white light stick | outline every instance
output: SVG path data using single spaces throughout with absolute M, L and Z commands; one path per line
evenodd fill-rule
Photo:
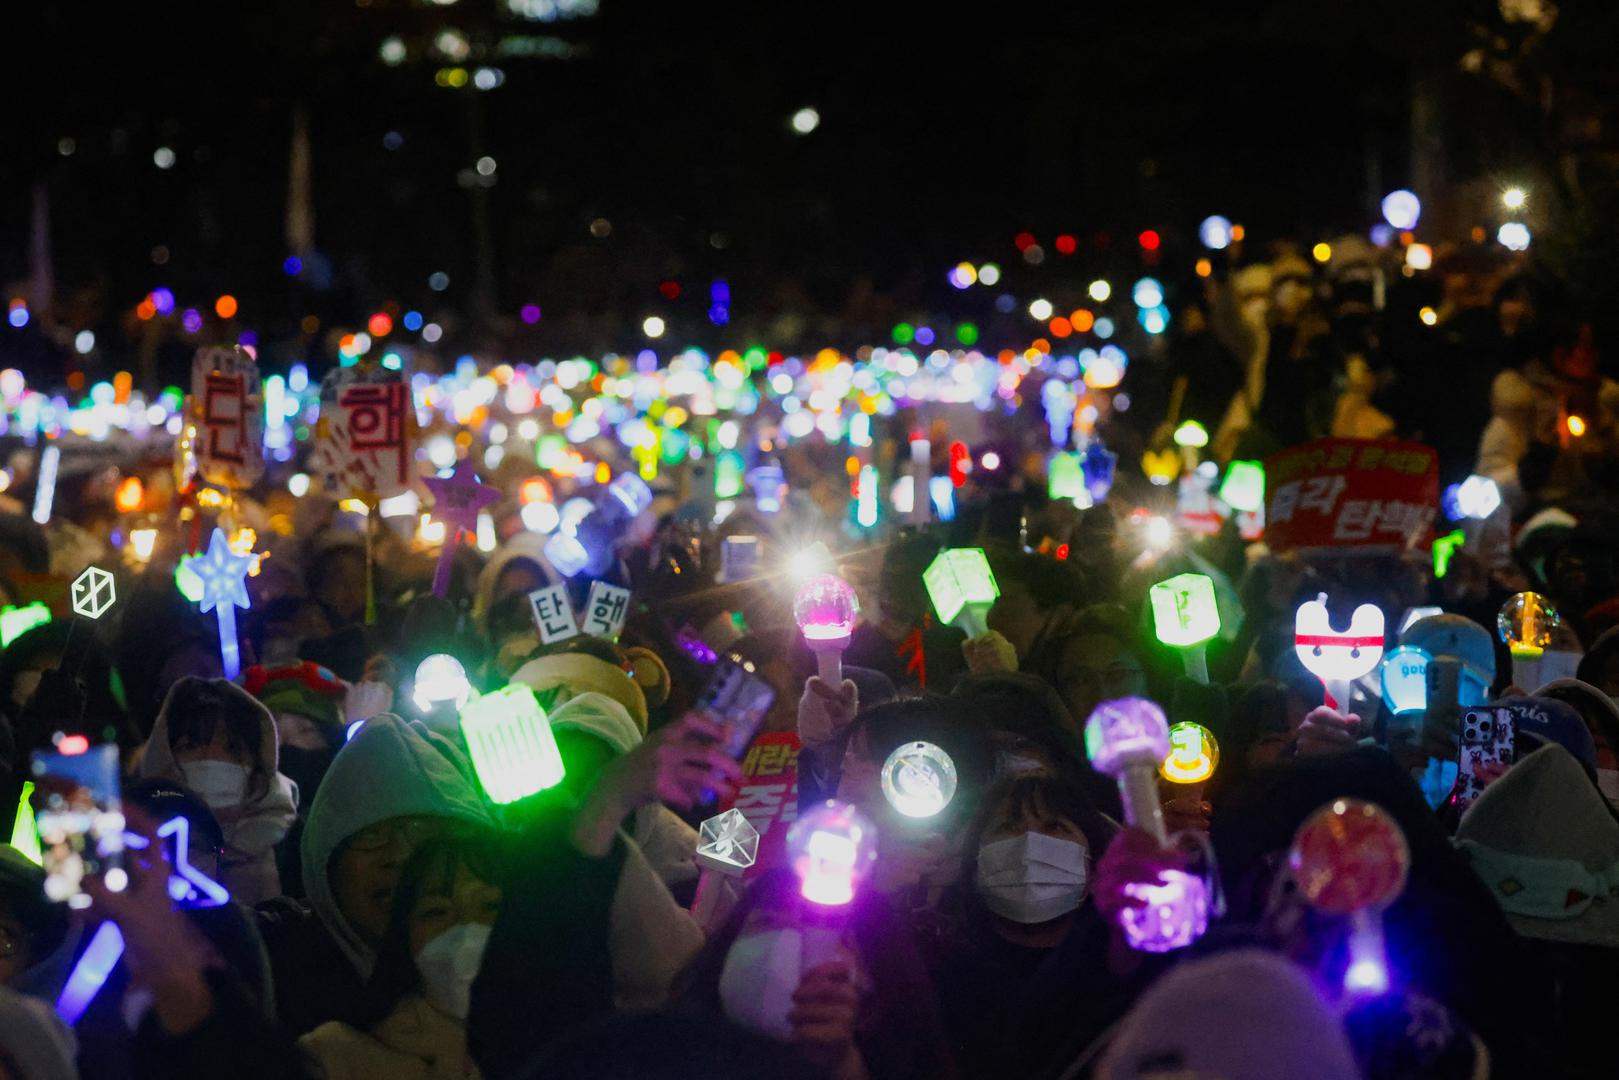
M 1362 604 L 1354 610 L 1348 630 L 1341 632 L 1332 629 L 1324 592 L 1317 599 L 1300 605 L 1295 616 L 1295 652 L 1303 666 L 1323 681 L 1330 707 L 1348 716 L 1352 683 L 1375 669 L 1382 659 L 1385 627 L 1383 612 L 1372 604 Z
M 739 810 L 733 808 L 701 822 L 695 859 L 701 871 L 691 916 L 706 931 L 723 921 L 742 894 L 741 875 L 756 862 L 760 834 Z
M 49 522 L 52 511 L 60 457 L 60 448 L 53 443 L 45 447 L 40 455 L 35 497 L 32 512 L 32 520 L 43 526 Z
M 911 525 L 925 525 L 930 522 L 932 515 L 931 501 L 928 497 L 931 465 L 931 445 L 928 439 L 913 439 L 910 443 L 910 461 L 912 477 L 913 500 L 910 515 Z

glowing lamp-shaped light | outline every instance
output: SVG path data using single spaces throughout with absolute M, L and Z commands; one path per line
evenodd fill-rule
M 578 537 L 576 529 L 561 527 L 547 541 L 542 551 L 554 569 L 565 577 L 574 577 L 586 568 L 590 560 L 589 551 Z
M 1202 725 L 1190 721 L 1174 724 L 1169 730 L 1170 751 L 1159 765 L 1159 775 L 1170 782 L 1178 784 L 1199 784 L 1208 781 L 1219 763 L 1219 749 L 1213 734 Z
M 478 779 L 491 800 L 498 804 L 508 804 L 556 785 L 565 776 L 565 768 L 546 714 L 529 687 L 519 684 L 512 684 L 468 703 L 461 711 L 461 726 Z
M 1538 688 L 1540 660 L 1561 622 L 1561 617 L 1545 596 L 1534 592 L 1520 592 L 1509 598 L 1498 613 L 1497 627 L 1501 640 L 1508 645 L 1512 660 L 1514 684 L 1526 692 L 1531 692 Z
M 941 551 L 924 572 L 924 583 L 934 607 L 942 621 L 956 625 L 974 639 L 987 633 L 987 613 L 999 595 L 999 590 L 983 548 L 955 548 Z
M 1048 496 L 1053 501 L 1080 499 L 1087 494 L 1083 465 L 1079 454 L 1075 452 L 1059 452 L 1051 458 L 1048 475 Z
M 1421 203 L 1417 196 L 1408 190 L 1400 189 L 1391 192 L 1382 199 L 1381 208 L 1384 218 L 1392 228 L 1403 231 L 1413 229 L 1420 217 Z
M 1427 706 L 1427 690 L 1428 668 L 1431 658 L 1424 649 L 1403 645 L 1387 652 L 1382 662 L 1381 678 L 1383 698 L 1391 711 L 1397 716 L 1425 711 Z
M 1409 849 L 1401 829 L 1387 812 L 1374 804 L 1354 799 L 1338 799 L 1312 814 L 1299 828 L 1289 853 L 1289 867 L 1304 899 L 1320 912 L 1349 918 L 1348 959 L 1343 986 L 1350 995 L 1376 995 L 1388 990 L 1389 978 L 1380 913 L 1404 891 L 1410 864 Z
M 793 606 L 794 618 L 810 648 L 816 653 L 820 677 L 835 687 L 842 682 L 841 655 L 848 646 L 860 609 L 856 591 L 845 581 L 833 574 L 823 574 L 812 579 L 797 590 Z
M 1363 604 L 1354 610 L 1348 630 L 1340 631 L 1332 629 L 1326 604 L 1326 593 L 1321 593 L 1317 600 L 1304 603 L 1298 608 L 1295 618 L 1295 652 L 1303 666 L 1323 681 L 1331 707 L 1346 713 L 1350 702 L 1350 690 L 1353 682 L 1375 669 L 1383 656 L 1384 636 L 1384 614 L 1375 605 Z
M 155 528 L 147 527 L 131 529 L 128 535 L 130 552 L 136 561 L 143 564 L 149 561 L 153 555 L 159 531 Z
M 1184 573 L 1151 585 L 1150 596 L 1156 636 L 1160 642 L 1180 649 L 1187 676 L 1206 684 L 1208 679 L 1203 643 L 1218 633 L 1221 625 L 1212 580 L 1204 574 Z
M 1189 419 L 1181 423 L 1175 430 L 1173 434 L 1173 440 L 1177 446 L 1185 448 L 1202 448 L 1207 446 L 1209 439 L 1208 432 L 1198 421 Z
M 1085 735 L 1087 754 L 1098 771 L 1113 776 L 1118 783 L 1127 823 L 1147 831 L 1162 847 L 1169 844 L 1154 776 L 1172 749 L 1168 724 L 1160 707 L 1143 698 L 1128 698 L 1100 703 L 1087 720 Z M 1142 951 L 1165 952 L 1188 945 L 1202 935 L 1208 924 L 1208 893 L 1202 878 L 1180 871 L 1163 871 L 1161 883 L 1130 883 L 1125 891 L 1144 902 L 1140 908 L 1126 908 L 1120 913 L 1121 929 L 1130 946 Z
M 881 786 L 886 800 L 898 813 L 911 818 L 926 819 L 937 815 L 949 805 L 957 789 L 958 777 L 954 763 L 946 752 L 937 746 L 923 741 L 904 743 L 891 753 L 882 767 Z
M 799 880 L 801 895 L 811 903 L 828 907 L 839 907 L 849 904 L 877 857 L 877 830 L 870 820 L 852 805 L 830 800 L 800 816 L 789 830 L 786 839 L 789 864 Z
M 449 706 L 459 713 L 471 696 L 472 689 L 463 665 L 455 656 L 440 653 L 427 656 L 417 667 L 413 683 L 412 699 L 419 712 L 427 714 L 442 706 Z
M 1227 467 L 1226 474 L 1219 490 L 1219 497 L 1229 506 L 1238 511 L 1256 513 L 1264 508 L 1265 477 L 1263 465 L 1256 461 L 1233 460 Z
M 132 513 L 141 509 L 145 501 L 144 484 L 139 476 L 128 476 L 121 481 L 115 491 L 114 500 L 116 509 L 123 513 Z
M 1459 484 L 1456 493 L 1456 506 L 1462 516 L 1473 519 L 1486 519 L 1499 508 L 1502 501 L 1498 486 L 1493 479 L 1478 475 L 1471 475 Z
M 609 492 L 632 517 L 637 517 L 651 506 L 653 499 L 651 489 L 641 477 L 634 473 L 625 472 L 614 479 L 609 486 Z

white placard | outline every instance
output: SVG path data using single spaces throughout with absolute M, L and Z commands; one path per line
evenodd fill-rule
M 559 584 L 533 591 L 528 594 L 535 624 L 543 644 L 549 644 L 575 636 L 580 632 L 565 585 Z
M 585 633 L 616 641 L 621 634 L 627 618 L 630 590 L 600 581 L 594 581 L 591 586 L 582 628 Z

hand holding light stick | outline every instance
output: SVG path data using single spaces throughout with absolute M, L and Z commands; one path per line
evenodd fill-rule
M 988 632 L 987 615 L 999 595 L 998 585 L 982 548 L 957 548 L 941 551 L 924 572 L 924 583 L 941 621 L 958 626 L 970 639 L 981 637 Z
M 847 582 L 832 574 L 821 574 L 803 585 L 796 593 L 793 606 L 795 620 L 811 649 L 816 654 L 819 676 L 831 687 L 836 688 L 842 684 L 841 658 L 850 641 L 860 609 L 857 594 Z
M 1141 698 L 1128 698 L 1100 703 L 1087 721 L 1085 735 L 1087 754 L 1098 771 L 1113 776 L 1118 783 L 1127 823 L 1148 832 L 1162 848 L 1170 846 L 1154 778 L 1161 762 L 1171 754 L 1170 732 L 1163 713 L 1156 704 Z M 1161 883 L 1136 882 L 1126 886 L 1126 893 L 1146 902 L 1140 908 L 1124 908 L 1120 914 L 1121 929 L 1130 947 L 1143 951 L 1164 952 L 1185 946 L 1196 940 L 1208 926 L 1208 893 L 1203 878 L 1181 870 L 1164 870 L 1160 875 Z
M 741 877 L 756 861 L 760 835 L 756 829 L 739 810 L 733 808 L 702 822 L 695 857 L 700 872 L 692 914 L 698 925 L 707 931 L 723 922 L 741 895 Z
M 1534 592 L 1520 592 L 1509 598 L 1498 613 L 1497 628 L 1502 641 L 1508 645 L 1511 656 L 1513 684 L 1526 694 L 1532 694 L 1540 685 L 1540 663 L 1545 649 L 1551 642 L 1553 634 L 1561 624 L 1560 615 L 1545 596 Z
M 1326 604 L 1326 593 L 1320 593 L 1317 600 L 1304 603 L 1297 610 L 1295 621 L 1295 651 L 1303 666 L 1323 680 L 1327 695 L 1327 705 L 1343 715 L 1349 715 L 1350 697 L 1354 681 L 1374 670 L 1382 658 L 1384 641 L 1384 616 L 1380 609 L 1368 603 L 1355 608 L 1348 630 L 1340 632 L 1332 629 Z
M 1319 911 L 1349 918 L 1348 957 L 1343 986 L 1348 996 L 1378 995 L 1388 991 L 1390 979 L 1380 913 L 1400 895 L 1406 884 L 1410 862 L 1409 850 L 1401 829 L 1386 812 L 1374 804 L 1352 799 L 1338 799 L 1312 814 L 1299 828 L 1289 854 L 1289 866 L 1304 899 Z
M 1150 591 L 1155 633 L 1159 641 L 1179 649 L 1187 677 L 1205 685 L 1209 683 L 1204 644 L 1219 632 L 1221 624 L 1212 580 L 1204 574 L 1184 573 L 1152 585 Z

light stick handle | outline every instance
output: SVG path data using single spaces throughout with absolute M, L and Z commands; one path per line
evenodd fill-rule
M 838 919 L 833 925 L 806 925 L 801 928 L 801 972 L 839 958 L 843 955 L 841 943 L 842 933 L 842 920 Z
M 240 674 L 240 657 L 236 626 L 235 605 L 228 599 L 223 599 L 215 606 L 219 633 L 223 673 L 226 680 L 235 680 Z
M 1327 704 L 1341 714 L 1348 716 L 1352 689 L 1352 680 L 1342 679 L 1323 679 L 1327 696 L 1331 699 Z
M 952 623 L 965 632 L 969 640 L 981 637 L 988 632 L 987 621 L 987 606 L 981 605 L 965 605 L 961 609 Z
M 733 877 L 725 872 L 705 867 L 700 872 L 695 898 L 691 914 L 698 926 L 707 932 L 723 922 L 734 908 L 739 896 L 739 890 Z
M 1151 763 L 1126 766 L 1119 774 L 1117 779 L 1127 823 L 1147 831 L 1163 847 L 1168 847 L 1168 837 L 1155 779 L 1156 769 Z
M 1514 650 L 1511 659 L 1513 683 L 1526 694 L 1531 694 L 1540 687 L 1540 673 L 1542 657 L 1540 653 L 1530 654 L 1521 654 Z
M 447 596 L 455 553 L 459 543 L 460 531 L 458 527 L 447 526 L 445 539 L 435 569 L 432 591 L 435 596 L 442 598 Z
M 931 443 L 927 440 L 911 440 L 910 447 L 913 500 L 910 520 L 913 525 L 925 525 L 931 520 L 932 512 L 931 494 L 929 489 L 931 462 Z
M 1206 784 L 1205 780 L 1191 783 L 1174 785 L 1173 802 L 1184 812 L 1195 814 L 1200 810 L 1203 799 L 1203 794 Z
M 826 683 L 835 690 L 839 688 L 843 680 L 841 658 L 842 660 L 842 649 L 815 649 L 819 677 Z
M 1200 642 L 1193 645 L 1183 647 L 1180 651 L 1185 673 L 1188 678 L 1205 685 L 1209 683 L 1204 643 Z
M 1386 951 L 1380 912 L 1362 908 L 1352 913 L 1347 946 L 1349 962 L 1345 975 L 1345 992 L 1356 995 L 1378 995 L 1387 991 L 1389 984 Z

